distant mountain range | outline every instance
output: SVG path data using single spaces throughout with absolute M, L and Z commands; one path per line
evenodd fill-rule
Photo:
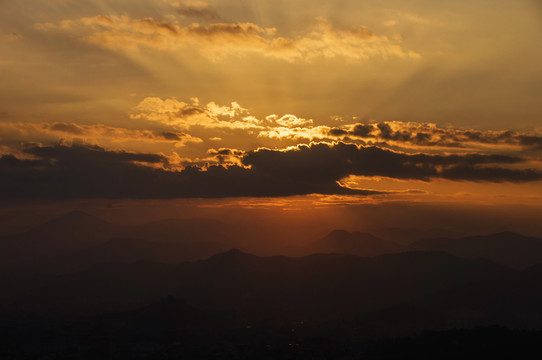
M 188 303 L 203 309 L 225 309 L 242 312 L 247 316 L 256 317 L 260 314 L 278 314 L 290 318 L 322 318 L 361 314 L 463 284 L 504 278 L 512 274 L 511 270 L 491 262 L 460 259 L 444 253 L 412 252 L 368 258 L 345 255 L 329 254 L 313 255 L 300 258 L 278 257 L 260 257 L 233 250 L 201 261 L 169 265 L 141 261 L 129 264 L 112 263 L 99 265 L 84 271 L 41 279 L 35 284 L 20 290 L 5 303 L 5 307 L 23 311 L 38 312 L 69 312 L 87 314 L 133 309 L 171 295 L 186 299 Z
M 256 248 L 261 236 L 271 237 L 266 229 L 261 229 L 260 234 L 254 226 L 247 230 L 210 219 L 170 219 L 132 226 L 123 226 L 110 223 L 80 211 L 74 211 L 17 235 L 0 237 L 0 267 L 25 268 L 38 266 L 51 271 L 62 272 L 81 270 L 102 262 L 117 262 L 126 263 L 141 260 L 175 264 L 183 261 L 204 259 L 233 247 Z M 384 239 L 365 232 L 351 232 L 343 230 L 334 230 L 323 237 L 304 246 L 294 245 L 282 253 L 294 256 L 303 256 L 319 253 L 347 254 L 366 257 L 410 251 L 440 251 L 468 259 L 484 258 L 514 268 L 524 268 L 542 262 L 542 239 L 506 232 L 483 236 L 473 236 L 454 238 L 445 237 L 421 239 L 404 246 L 405 239 L 401 238 L 397 242 Z M 407 235 L 424 232 L 411 230 Z M 281 245 L 276 245 L 275 253 L 280 251 Z
M 175 219 L 158 221 L 135 226 L 123 226 L 110 223 L 80 211 L 73 211 L 20 234 L 0 238 L 0 267 L 12 266 L 23 267 L 51 263 L 61 265 L 65 263 L 67 267 L 78 262 L 82 265 L 106 261 L 130 262 L 142 259 L 151 261 L 176 262 L 205 258 L 231 247 L 232 241 L 228 236 L 228 226 L 217 221 L 204 219 Z
M 304 254 L 323 253 L 334 253 L 355 255 L 365 257 L 371 257 L 383 254 L 400 252 L 403 247 L 390 241 L 383 240 L 369 233 L 355 232 L 350 232 L 343 230 L 334 230 L 323 238 L 307 246 L 302 250 Z
M 412 243 L 421 239 L 434 238 L 460 238 L 470 235 L 463 232 L 437 228 L 416 228 L 394 227 L 382 227 L 380 228 L 368 228 L 366 231 L 378 237 L 404 246 L 408 246 Z
M 391 241 L 384 240 L 369 233 L 355 232 L 350 232 L 343 230 L 335 230 L 317 241 L 312 243 L 300 250 L 301 254 L 306 255 L 314 253 L 329 253 L 346 254 L 369 257 L 385 254 L 412 251 L 419 251 L 444 252 L 467 259 L 487 259 L 514 268 L 525 268 L 542 262 L 542 238 L 528 237 L 510 232 L 504 232 L 483 236 L 472 236 L 456 238 L 432 238 L 422 239 L 405 246 Z
M 232 250 L 215 255 L 207 259 L 173 264 L 132 260 L 147 252 L 157 257 L 168 257 L 168 247 L 147 249 L 150 242 L 115 239 L 80 254 L 75 263 L 88 261 L 84 268 L 57 273 L 49 271 L 22 273 L 15 272 L 3 273 L 0 279 L 0 313 L 29 316 L 92 316 L 110 314 L 121 321 L 153 322 L 152 317 L 159 315 L 164 323 L 169 318 L 185 318 L 190 328 L 203 321 L 202 326 L 229 326 L 233 324 L 273 324 L 279 327 L 305 323 L 317 326 L 344 328 L 351 336 L 391 336 L 423 330 L 498 324 L 519 328 L 542 329 L 542 263 L 523 270 L 513 269 L 486 259 L 464 259 L 444 252 L 414 251 L 366 257 L 343 254 L 317 254 L 300 257 L 260 257 L 237 250 Z M 102 258 L 109 251 L 114 262 L 94 262 L 93 255 Z M 352 234 L 345 238 L 364 239 L 366 235 Z M 125 241 L 136 253 L 125 253 Z M 344 232 L 335 233 L 341 240 Z M 369 237 L 371 245 L 376 239 Z
M 507 232 L 500 233 L 484 236 L 472 236 L 455 239 L 446 238 L 426 239 L 415 242 L 408 247 L 409 250 L 428 251 L 443 251 L 452 254 L 456 256 L 470 259 L 481 258 L 489 259 L 502 264 L 516 268 L 525 268 L 533 265 L 542 262 L 542 239 L 523 236 L 515 233 Z
M 348 327 L 360 335 L 406 333 L 427 329 L 441 329 L 482 325 L 501 324 L 521 328 L 542 328 L 542 264 L 523 270 L 514 270 L 487 260 L 467 260 L 441 252 L 409 252 L 385 255 L 369 258 L 337 254 L 320 254 L 297 258 L 277 256 L 271 257 L 259 257 L 236 250 L 232 250 L 204 260 L 173 265 L 140 261 L 128 264 L 103 263 L 86 270 L 67 274 L 24 278 L 24 285 L 10 291 L 2 287 L 0 308 L 13 314 L 38 314 L 93 315 L 131 311 L 161 303 L 167 297 L 183 299 L 181 307 L 160 305 L 157 309 L 184 314 L 195 313 L 208 314 L 247 323 L 334 323 L 348 321 Z
M 259 242 L 255 227 L 244 233 L 229 225 L 209 219 L 168 220 L 133 226 L 118 226 L 81 212 L 73 212 L 18 235 L 0 238 L 0 258 L 3 269 L 0 273 L 0 330 L 8 347 L 16 339 L 16 352 L 26 349 L 26 340 L 32 338 L 37 347 L 31 354 L 40 353 L 41 346 L 64 354 L 79 349 L 90 335 L 106 348 L 110 344 L 107 336 L 114 335 L 117 342 L 128 341 L 135 350 L 141 344 L 162 344 L 164 340 L 188 358 L 195 352 L 213 357 L 214 349 L 208 349 L 209 338 L 223 355 L 221 344 L 247 343 L 268 351 L 278 335 L 289 351 L 302 342 L 307 355 L 313 349 L 325 350 L 327 345 L 319 338 L 334 339 L 332 355 L 346 342 L 352 346 L 359 340 L 407 335 L 426 330 L 441 330 L 498 324 L 519 329 L 542 329 L 542 239 L 510 233 L 452 238 L 428 238 L 404 245 L 366 233 L 335 230 L 317 240 L 291 250 L 295 256 L 258 256 L 236 249 L 223 251 L 240 242 Z M 77 341 L 64 339 L 73 332 L 78 334 Z M 49 340 L 49 331 L 56 331 Z

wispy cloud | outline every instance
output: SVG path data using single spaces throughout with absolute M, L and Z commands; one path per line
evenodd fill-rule
M 257 54 L 290 62 L 310 61 L 319 58 L 342 58 L 350 62 L 355 62 L 374 57 L 420 58 L 419 54 L 402 48 L 399 40 L 375 34 L 363 26 L 355 28 L 336 27 L 322 18 L 318 18 L 316 24 L 301 35 L 296 37 L 279 36 L 277 28 L 264 28 L 252 23 L 228 23 L 222 22 L 205 25 L 197 23 L 182 27 L 178 23 L 151 18 L 135 19 L 128 16 L 98 15 L 99 16 L 81 18 L 77 20 L 65 20 L 58 23 L 37 23 L 36 28 L 42 31 L 59 31 L 104 48 L 112 50 L 135 50 L 146 48 L 164 51 L 190 50 L 216 61 L 228 56 L 247 56 L 251 54 Z M 184 9 L 185 14 L 211 15 L 206 9 Z
M 316 125 L 312 119 L 307 119 L 291 114 L 280 115 L 272 114 L 262 118 L 257 118 L 246 108 L 236 102 L 226 105 L 220 105 L 213 102 L 203 105 L 195 98 L 189 103 L 172 98 L 166 99 L 150 97 L 142 100 L 135 109 L 132 118 L 158 122 L 187 132 L 194 127 L 244 130 L 261 139 L 299 141 L 338 141 L 355 142 L 359 144 L 418 149 L 426 148 L 475 151 L 487 149 L 494 151 L 520 151 L 524 150 L 537 151 L 542 150 L 542 137 L 538 131 L 527 132 L 467 129 L 440 127 L 433 123 L 426 123 L 393 121 L 389 122 L 351 123 L 344 121 L 338 127 L 336 121 L 326 125 Z
M 263 129 L 263 122 L 250 115 L 248 110 L 237 103 L 233 102 L 229 105 L 222 106 L 212 102 L 205 105 L 200 105 L 198 99 L 193 99 L 192 103 L 183 102 L 176 99 L 163 99 L 156 97 L 149 97 L 142 100 L 135 109 L 135 113 L 131 115 L 133 119 L 141 119 L 160 123 L 172 126 L 179 129 L 190 129 L 191 127 L 198 126 L 206 128 L 252 129 Z
M 0 140 L 7 141 L 13 141 L 17 139 L 27 141 L 37 141 L 57 139 L 87 141 L 85 142 L 99 143 L 104 140 L 120 143 L 125 142 L 170 143 L 178 147 L 184 146 L 188 143 L 198 143 L 203 141 L 186 133 L 175 131 L 158 131 L 127 129 L 100 124 L 86 125 L 82 124 L 58 122 L 48 123 L 18 123 L 0 122 Z
M 499 147 L 510 146 L 536 150 L 542 150 L 542 137 L 535 133 L 522 133 L 508 130 L 502 131 L 486 130 L 443 128 L 431 123 L 395 122 L 367 123 L 361 123 L 348 125 L 341 127 L 334 127 L 329 130 L 329 135 L 337 139 L 352 138 L 383 141 L 401 144 L 410 144 L 418 146 L 436 146 L 454 148 L 461 148 L 475 145 L 484 146 L 495 146 Z

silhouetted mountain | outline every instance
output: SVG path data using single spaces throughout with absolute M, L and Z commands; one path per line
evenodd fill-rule
M 434 238 L 459 238 L 469 235 L 462 232 L 444 229 L 434 228 L 410 228 L 388 227 L 386 228 L 370 228 L 366 231 L 381 238 L 404 246 L 409 245 L 421 239 Z
M 200 261 L 183 263 L 177 266 L 142 262 L 127 264 L 104 264 L 83 272 L 54 277 L 13 297 L 7 306 L 16 309 L 30 311 L 93 313 L 131 309 L 170 295 L 184 298 L 190 304 L 206 310 L 227 309 L 254 318 L 264 317 L 269 318 L 277 317 L 293 319 L 316 318 L 320 320 L 363 313 L 388 306 L 446 288 L 470 282 L 481 282 L 494 278 L 502 278 L 511 272 L 506 268 L 487 262 L 460 259 L 444 253 L 406 253 L 367 258 L 346 255 L 328 254 L 315 255 L 299 258 L 277 257 L 259 257 L 234 250 Z
M 119 227 L 80 211 L 73 211 L 46 223 L 35 227 L 21 234 L 0 239 L 0 264 L 4 265 L 19 264 L 28 264 L 43 259 L 84 249 L 105 240 L 114 234 L 119 231 Z
M 210 242 L 222 244 L 231 244 L 233 240 L 229 234 L 231 230 L 229 226 L 216 220 L 208 219 L 166 219 L 129 227 L 125 228 L 123 232 L 119 234 L 119 237 L 139 239 L 151 241 L 166 242 L 183 242 L 187 243 L 204 242 Z
M 364 257 L 370 257 L 382 254 L 399 252 L 403 248 L 392 242 L 383 240 L 368 233 L 354 232 L 350 232 L 343 230 L 334 230 L 323 238 L 311 244 L 304 249 L 304 253 L 336 253 L 356 255 Z
M 388 331 L 393 329 L 394 334 L 433 329 L 465 328 L 495 324 L 499 324 L 521 329 L 542 329 L 542 263 L 527 269 L 501 277 L 497 276 L 482 282 L 461 284 L 437 291 L 382 310 L 361 319 L 360 323 L 368 325 L 374 330 Z
M 130 264 L 104 263 L 77 273 L 46 276 L 3 298 L 0 307 L 0 335 L 7 347 L 0 354 L 28 354 L 27 359 L 45 349 L 51 354 L 64 354 L 68 358 L 75 358 L 92 350 L 92 356 L 102 358 L 113 348 L 130 358 L 143 354 L 151 359 L 172 353 L 177 358 L 317 358 L 323 354 L 329 358 L 370 358 L 384 352 L 394 358 L 406 351 L 418 355 L 420 349 L 409 348 L 411 341 L 417 346 L 435 346 L 423 353 L 430 359 L 438 347 L 466 344 L 465 353 L 484 350 L 475 346 L 486 335 L 503 342 L 513 337 L 511 344 L 525 344 L 523 335 L 496 328 L 474 332 L 448 334 L 454 341 L 425 336 L 400 342 L 359 343 L 371 339 L 409 335 L 422 331 L 500 324 L 525 329 L 542 329 L 542 263 L 522 271 L 513 270 L 485 259 L 469 260 L 441 252 L 406 252 L 367 258 L 341 254 L 318 254 L 297 258 L 280 256 L 260 257 L 234 249 L 206 259 L 174 265 L 139 261 Z M 149 242 L 141 242 L 142 252 Z M 530 341 L 541 337 L 533 333 Z M 113 240 L 123 246 L 125 240 Z
M 51 275 L 45 278 L 39 276 L 35 283 L 17 291 L 15 296 L 6 300 L 6 307 L 32 313 L 99 313 L 131 310 L 143 306 L 166 296 L 174 290 L 176 283 L 173 270 L 176 266 L 157 263 L 139 261 L 131 264 L 109 263 L 98 264 L 87 270 L 81 272 L 56 275 Z
M 85 234 L 80 234 L 82 230 L 93 230 L 96 232 L 104 228 L 109 228 L 113 225 L 97 217 L 81 211 L 76 210 L 64 214 L 59 217 L 37 226 L 27 232 L 27 234 L 31 234 L 37 236 L 44 237 L 64 235 L 87 235 Z
M 412 244 L 409 248 L 410 250 L 433 251 L 444 251 L 457 256 L 470 259 L 481 258 L 485 258 L 509 266 L 517 268 L 524 268 L 542 262 L 542 239 L 523 236 L 515 233 L 507 232 L 494 234 L 485 236 L 473 236 L 456 239 L 442 238 L 420 240 Z
M 206 258 L 231 246 L 232 240 L 228 233 L 228 226 L 217 221 L 205 219 L 172 219 L 131 226 L 115 225 L 80 211 L 73 211 L 18 235 L 0 238 L 0 266 L 14 266 L 23 267 L 34 266 L 53 262 L 60 265 L 75 264 L 79 261 L 85 266 L 104 261 L 133 261 L 141 259 L 151 261 L 176 262 Z M 121 239 L 133 239 L 133 241 L 120 240 Z M 74 268 L 68 265 L 66 269 Z
M 144 261 L 173 264 L 196 259 L 202 259 L 223 251 L 223 246 L 214 243 L 201 241 L 187 242 L 180 241 L 174 242 L 151 241 L 136 239 L 113 238 L 105 242 L 79 252 L 69 254 L 61 257 L 57 257 L 46 266 L 41 268 L 61 273 L 85 270 L 96 264 L 109 262 L 116 263 L 132 263 L 138 261 Z

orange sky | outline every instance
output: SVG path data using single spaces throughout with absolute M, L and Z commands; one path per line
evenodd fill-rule
M 72 0 L 4 0 L 0 4 L 0 168 L 2 174 L 0 198 L 12 200 L 124 198 L 139 199 L 265 197 L 295 205 L 295 201 L 283 196 L 338 196 L 347 203 L 424 202 L 524 205 L 538 205 L 542 199 L 542 67 L 542 9 L 536 0 L 506 0 L 457 2 L 405 1 L 253 1 L 99 0 L 83 2 Z M 320 201 L 309 197 L 311 206 L 320 206 Z M 341 206 L 333 201 L 325 206 Z

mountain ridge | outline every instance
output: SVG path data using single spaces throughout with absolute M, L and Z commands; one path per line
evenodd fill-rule
M 499 232 L 493 234 L 450 239 L 450 238 L 423 239 L 413 243 L 407 248 L 410 250 L 445 251 L 457 256 L 471 259 L 478 258 L 484 258 L 516 268 L 525 268 L 538 263 L 542 262 L 542 239 L 534 237 L 530 237 L 512 232 Z

